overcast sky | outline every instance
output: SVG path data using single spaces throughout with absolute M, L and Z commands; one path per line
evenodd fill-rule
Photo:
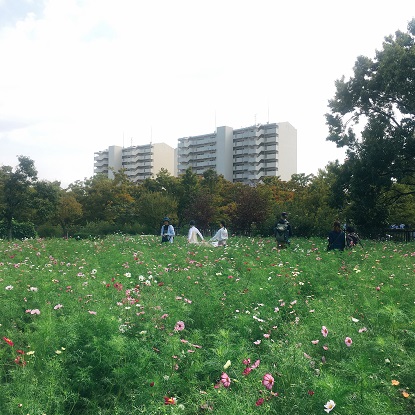
M 287 1 L 269 0 L 157 0 L 0 0 L 0 165 L 17 166 L 17 154 L 33 158 L 41 180 L 60 181 L 63 187 L 93 175 L 94 152 L 107 149 L 111 145 L 127 146 L 163 142 L 177 148 L 177 138 L 213 132 L 217 126 L 245 127 L 257 123 L 289 121 L 298 131 L 298 173 L 314 174 L 335 159 L 343 160 L 343 152 L 326 139 L 328 132 L 324 115 L 328 111 L 327 103 L 335 94 L 334 82 L 343 76 L 350 77 L 357 57 L 363 55 L 373 58 L 377 49 L 381 49 L 384 37 L 399 30 L 406 31 L 408 22 L 415 17 L 415 0 L 399 0 L 384 2 L 377 0 L 296 0 Z

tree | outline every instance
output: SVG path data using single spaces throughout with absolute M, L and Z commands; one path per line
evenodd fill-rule
M 68 227 L 71 225 L 82 216 L 82 206 L 77 200 L 73 192 L 67 191 L 62 191 L 59 199 L 56 214 L 56 218 L 62 228 L 63 236 L 66 237 L 68 236 Z
M 13 219 L 18 220 L 24 220 L 28 218 L 28 208 L 31 202 L 30 196 L 33 191 L 33 186 L 37 180 L 37 171 L 34 165 L 34 161 L 28 157 L 20 155 L 18 158 L 19 163 L 14 172 L 12 168 L 8 166 L 2 167 L 2 204 L 2 212 L 6 225 L 7 232 L 9 240 L 13 238 Z
M 40 225 L 52 219 L 56 214 L 59 198 L 61 190 L 60 186 L 60 182 L 39 181 L 34 184 L 33 189 L 33 198 L 31 204 L 33 208 L 32 218 L 35 225 Z
M 172 198 L 163 192 L 154 192 L 144 191 L 137 202 L 138 208 L 138 219 L 145 232 L 159 234 L 163 217 L 168 216 L 171 220 L 173 224 L 177 222 L 177 202 Z
M 190 167 L 180 176 L 178 190 L 176 195 L 178 203 L 178 212 L 177 210 L 179 226 L 181 226 L 186 220 L 186 213 L 188 213 L 189 207 L 196 196 L 199 189 L 199 180 L 197 175 L 193 173 Z
M 325 114 L 329 130 L 328 140 L 336 143 L 338 147 L 345 147 L 348 156 L 342 173 L 351 204 L 350 209 L 356 222 L 366 234 L 376 234 L 387 224 L 387 209 L 385 204 L 389 203 L 385 196 L 393 188 L 393 184 L 405 181 L 407 188 L 406 192 L 395 193 L 394 197 L 401 198 L 415 193 L 415 18 L 408 25 L 408 32 L 397 31 L 394 36 L 385 37 L 382 50 L 377 51 L 374 59 L 361 56 L 357 58 L 354 68 L 354 75 L 347 81 L 343 78 L 337 81 L 335 97 L 328 102 L 331 113 Z M 364 125 L 359 128 L 359 122 Z
M 234 188 L 234 195 L 236 203 L 236 208 L 231 218 L 232 226 L 233 230 L 239 233 L 250 235 L 254 227 L 262 230 L 263 223 L 266 222 L 272 211 L 272 195 L 266 185 L 260 184 L 254 187 L 241 184 L 237 184 Z

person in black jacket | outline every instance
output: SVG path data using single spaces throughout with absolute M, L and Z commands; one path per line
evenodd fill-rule
M 339 250 L 343 251 L 345 249 L 346 243 L 346 236 L 345 232 L 342 231 L 341 226 L 339 221 L 335 221 L 333 225 L 333 230 L 329 233 L 328 238 L 328 245 L 327 250 Z
M 285 248 L 288 243 L 289 246 L 290 242 L 290 239 L 289 239 L 292 235 L 292 229 L 290 224 L 288 221 L 288 215 L 286 212 L 282 212 L 281 217 L 276 224 L 274 228 L 274 233 L 277 244 L 279 248 Z

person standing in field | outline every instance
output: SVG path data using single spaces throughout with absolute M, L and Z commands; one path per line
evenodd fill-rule
M 170 223 L 170 219 L 166 216 L 163 220 L 163 224 L 161 228 L 161 235 L 162 239 L 161 241 L 162 243 L 167 242 L 173 243 L 174 238 L 175 234 L 174 228 Z
M 290 239 L 289 239 L 292 235 L 292 229 L 290 224 L 288 220 L 288 215 L 286 212 L 282 212 L 281 217 L 276 224 L 274 228 L 274 233 L 277 244 L 279 248 L 286 248 L 287 243 L 289 246 L 290 242 Z
M 228 232 L 226 226 L 226 224 L 224 220 L 221 220 L 220 223 L 220 228 L 215 235 L 211 238 L 209 242 L 216 241 L 218 241 L 218 246 L 226 246 L 228 238 Z
M 193 221 L 190 221 L 190 228 L 188 234 L 188 242 L 191 243 L 195 244 L 198 243 L 198 235 L 201 239 L 201 241 L 204 241 L 204 239 L 198 228 L 195 227 L 195 221 L 191 220 Z

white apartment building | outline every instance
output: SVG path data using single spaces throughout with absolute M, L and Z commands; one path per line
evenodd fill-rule
M 257 183 L 267 176 L 278 176 L 285 181 L 290 180 L 292 174 L 297 174 L 297 131 L 289 122 L 260 124 L 244 128 L 236 129 L 229 127 L 218 127 L 215 133 L 198 136 L 179 138 L 177 152 L 178 160 L 178 175 L 182 174 L 190 167 L 194 173 L 200 174 L 209 169 L 215 170 L 218 174 L 222 174 L 226 180 L 234 182 L 242 182 L 248 184 L 253 184 Z
M 233 131 L 231 127 L 218 127 L 215 133 L 197 136 L 181 138 L 178 141 L 177 158 L 178 156 L 178 175 L 183 174 L 190 167 L 193 173 L 200 175 L 207 170 L 211 169 L 224 176 L 225 180 L 232 181 L 232 163 L 231 159 L 232 149 Z
M 111 146 L 106 150 L 96 152 L 94 156 L 94 173 L 98 174 L 101 173 L 105 174 L 110 178 L 114 178 L 114 173 L 123 169 L 131 181 L 136 182 L 140 182 L 146 179 L 154 176 L 163 168 L 167 170 L 171 175 L 176 175 L 176 162 L 175 149 L 164 143 L 160 143 L 132 146 L 124 148 L 120 146 Z

